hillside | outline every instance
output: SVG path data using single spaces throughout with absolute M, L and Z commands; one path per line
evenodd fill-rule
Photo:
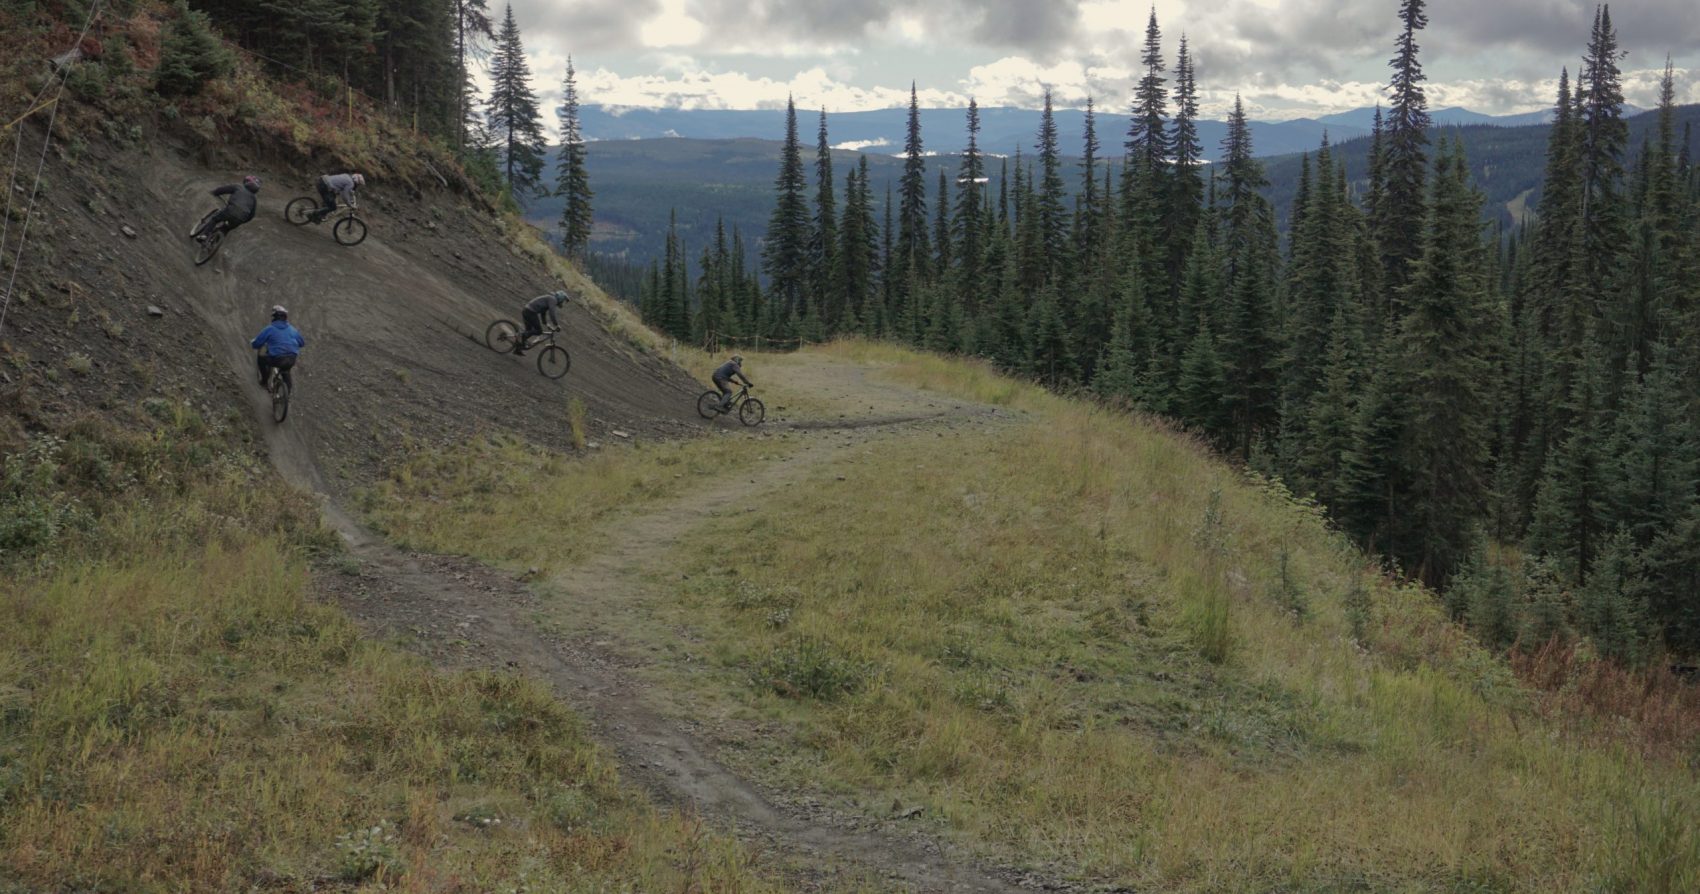
M 1700 690 L 1665 674 L 1625 672 L 1579 639 L 1534 649 L 1483 647 L 1424 588 L 1392 575 L 1281 484 L 1219 459 L 1200 437 L 1116 403 L 1057 394 L 974 361 L 851 339 L 748 360 L 769 420 L 758 428 L 692 411 L 713 357 L 650 332 L 490 200 L 445 145 L 349 95 L 281 81 L 243 59 L 174 96 L 157 91 L 161 32 L 192 50 L 219 47 L 187 7 L 140 2 L 96 35 L 101 56 L 56 73 L 43 62 L 76 34 L 39 7 L 1 11 L 0 99 L 24 103 L 14 146 L 40 147 L 42 170 L 13 161 L 0 258 L 9 284 L 0 325 L 0 891 L 741 892 L 1691 891 L 1700 888 Z M 484 325 L 538 292 L 565 285 L 580 295 L 563 319 L 574 366 L 558 383 L 479 343 Z M 287 227 L 278 211 L 324 170 L 362 169 L 367 241 L 344 249 L 321 227 Z M 275 424 L 254 381 L 248 340 L 280 302 L 308 337 L 291 418 Z M 209 206 L 208 188 L 260 173 L 262 214 L 196 268 L 185 231 Z M 665 190 L 691 181 L 664 153 L 644 162 Z M 722 155 L 727 169 L 755 168 L 758 143 Z

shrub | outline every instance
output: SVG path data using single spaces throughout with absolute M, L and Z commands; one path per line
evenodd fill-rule
M 161 57 L 155 76 L 155 87 L 162 96 L 198 94 L 208 80 L 229 75 L 234 69 L 234 58 L 215 35 L 205 14 L 188 8 L 184 0 L 177 0 L 177 14 L 162 44 Z
M 756 684 L 789 698 L 810 698 L 829 700 L 860 691 L 873 675 L 871 664 L 844 655 L 830 644 L 813 639 L 804 639 L 773 650 L 758 665 L 754 674 Z

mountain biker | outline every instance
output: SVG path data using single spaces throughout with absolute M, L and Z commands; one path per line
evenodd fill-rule
M 293 389 L 293 383 L 290 371 L 296 363 L 300 351 L 306 344 L 305 338 L 288 320 L 288 311 L 280 305 L 272 308 L 271 323 L 252 340 L 251 345 L 257 352 L 257 362 L 261 388 L 268 387 L 269 371 L 274 368 L 278 370 L 285 383 Z
M 226 224 L 226 234 L 252 220 L 257 210 L 257 194 L 262 183 L 257 176 L 249 175 L 244 177 L 241 183 L 222 186 L 212 190 L 211 194 L 216 197 L 227 197 L 224 207 L 206 219 L 190 236 L 201 242 L 220 223 Z
M 558 332 L 560 325 L 556 309 L 566 303 L 570 298 L 563 289 L 535 297 L 522 307 L 522 313 L 525 329 L 514 353 L 517 357 L 523 355 L 532 339 L 544 333 L 544 320 L 546 316 L 551 327 Z
M 323 174 L 317 184 L 317 189 L 323 205 L 311 215 L 312 222 L 318 223 L 336 210 L 339 197 L 351 208 L 357 207 L 356 190 L 364 184 L 364 176 L 358 173 Z
M 730 410 L 733 397 L 732 381 L 734 378 L 741 379 L 743 384 L 748 387 L 754 387 L 754 383 L 743 373 L 742 367 L 743 359 L 741 355 L 733 355 L 730 360 L 716 369 L 711 376 L 712 382 L 722 394 L 721 411 L 725 412 Z

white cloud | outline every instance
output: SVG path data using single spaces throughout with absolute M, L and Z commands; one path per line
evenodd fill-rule
M 868 149 L 892 146 L 892 141 L 884 138 L 870 140 L 864 140 L 848 141 L 834 145 L 832 149 L 860 152 Z
M 653 48 L 694 46 L 702 40 L 707 30 L 702 22 L 688 13 L 684 0 L 663 0 L 660 10 L 640 26 L 639 34 L 643 46 Z

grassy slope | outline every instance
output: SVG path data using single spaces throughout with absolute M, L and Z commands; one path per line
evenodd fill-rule
M 815 468 L 806 486 L 786 488 L 691 538 L 672 568 L 652 569 L 656 597 L 620 618 L 598 619 L 641 645 L 686 638 L 681 658 L 651 670 L 666 684 L 692 693 L 693 719 L 732 729 L 727 757 L 781 787 L 826 795 L 841 809 L 881 814 L 889 799 L 925 804 L 941 828 L 999 857 L 1128 884 L 1187 889 L 1556 889 L 1687 890 L 1700 882 L 1700 838 L 1685 819 L 1700 809 L 1700 784 L 1678 761 L 1644 759 L 1615 731 L 1572 721 L 1562 735 L 1505 667 L 1446 622 L 1426 593 L 1384 580 L 1312 510 L 1215 462 L 1191 442 L 1137 419 L 1045 395 L 968 364 L 866 345 L 835 346 L 818 359 L 872 363 L 911 386 L 1021 409 L 1025 421 L 1000 430 L 898 435 Z M 499 544 L 524 537 L 517 520 L 444 513 L 429 542 L 507 559 Z M 599 487 L 609 468 L 569 468 L 542 488 L 534 508 L 548 519 Z M 715 463 L 719 444 L 670 447 L 669 464 Z M 760 357 L 768 380 L 816 359 Z M 639 452 L 630 475 L 666 478 L 667 466 Z M 520 456 L 497 474 L 542 481 Z M 742 544 L 736 564 L 724 557 L 729 542 Z M 414 482 L 417 493 L 440 493 L 430 480 Z
M 427 890 L 685 890 L 768 890 L 737 846 L 706 832 L 689 816 L 657 810 L 621 786 L 615 769 L 546 687 L 508 675 L 434 673 L 414 657 L 363 638 L 344 614 L 315 600 L 311 553 L 338 562 L 312 502 L 289 490 L 243 452 L 237 432 L 207 422 L 181 404 L 158 401 L 120 426 L 85 421 L 35 436 L 26 449 L 8 452 L 0 500 L 0 889 L 183 891 L 322 888 L 326 880 Z

